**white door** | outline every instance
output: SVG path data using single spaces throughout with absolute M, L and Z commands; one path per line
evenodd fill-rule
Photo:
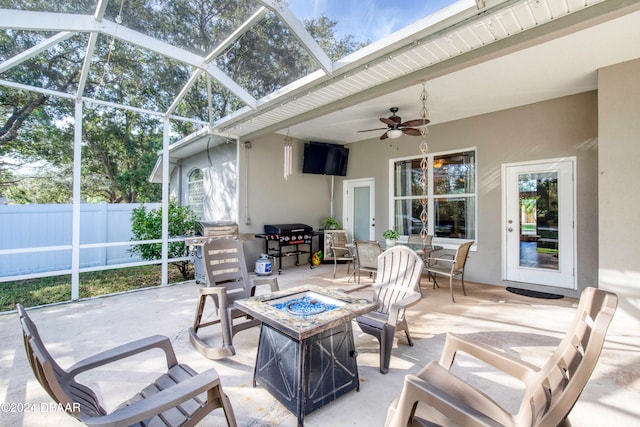
M 573 172 L 575 160 L 559 159 L 508 165 L 503 165 L 503 219 L 504 223 L 503 240 L 503 275 L 506 280 L 566 288 L 575 290 L 575 232 L 574 225 L 575 205 Z
M 344 189 L 343 198 L 345 205 L 343 223 L 343 227 L 346 229 L 353 240 L 375 240 L 375 180 L 372 178 L 361 179 L 344 181 Z

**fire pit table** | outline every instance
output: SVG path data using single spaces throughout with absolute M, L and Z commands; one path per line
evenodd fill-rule
M 357 354 L 354 343 L 351 320 L 376 308 L 377 304 L 369 300 L 354 297 L 337 291 L 315 286 L 302 286 L 236 301 L 236 306 L 262 322 L 253 379 L 253 386 L 259 383 L 286 407 L 297 416 L 298 426 L 302 426 L 304 416 L 351 390 L 359 388 L 359 379 L 356 360 Z

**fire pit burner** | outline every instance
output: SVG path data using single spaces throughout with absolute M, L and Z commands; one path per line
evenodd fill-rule
M 288 313 L 295 316 L 305 317 L 316 315 L 334 310 L 343 306 L 345 302 L 312 292 L 305 292 L 303 293 L 294 294 L 284 298 L 279 298 L 271 301 L 271 305 L 278 310 Z
M 284 304 L 276 304 L 273 306 L 281 310 L 285 310 L 291 314 L 301 316 L 307 316 L 314 315 L 338 308 L 336 305 L 328 305 L 310 297 L 303 297 L 303 298 Z

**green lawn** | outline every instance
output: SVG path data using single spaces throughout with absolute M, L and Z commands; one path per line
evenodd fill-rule
M 71 275 L 64 275 L 34 279 L 0 283 L 0 312 L 14 310 L 16 302 L 28 307 L 67 301 L 71 300 Z M 159 285 L 161 280 L 161 265 L 156 265 L 145 266 L 85 273 L 80 273 L 80 298 L 85 298 L 116 293 Z M 169 283 L 177 283 L 185 280 L 175 266 L 169 265 Z M 189 277 L 193 279 L 193 271 Z

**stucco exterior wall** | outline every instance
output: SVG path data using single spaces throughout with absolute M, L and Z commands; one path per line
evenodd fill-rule
M 598 226 L 597 189 L 597 97 L 594 91 L 443 124 L 431 126 L 427 139 L 431 153 L 451 150 L 477 148 L 478 206 L 477 251 L 471 253 L 467 266 L 466 278 L 472 281 L 508 286 L 502 279 L 502 195 L 501 168 L 502 164 L 563 157 L 576 157 L 577 241 L 577 276 L 578 290 L 597 283 L 597 231 Z M 389 188 L 388 159 L 404 157 L 419 154 L 420 137 L 404 136 L 394 141 L 373 139 L 350 144 L 351 152 L 348 179 L 374 176 L 376 180 L 376 236 L 380 236 L 389 223 Z M 575 293 L 545 287 L 537 289 L 549 292 L 554 291 L 570 295 Z
M 599 93 L 598 98 L 599 143 L 600 145 L 598 165 L 599 169 L 598 184 L 600 206 L 599 219 L 599 283 L 601 288 L 615 292 L 620 296 L 617 317 L 624 313 L 640 320 L 640 244 L 640 227 L 638 227 L 638 214 L 640 207 L 640 198 L 637 184 L 640 179 L 640 88 L 640 59 L 605 68 L 599 71 L 598 78 Z
M 241 190 L 239 204 L 240 208 L 239 215 L 240 231 L 245 234 L 245 253 L 249 265 L 264 251 L 264 240 L 260 239 L 251 240 L 252 234 L 264 232 L 264 224 L 302 223 L 312 226 L 316 231 L 321 227 L 323 218 L 331 213 L 331 178 L 323 175 L 302 174 L 302 169 L 304 141 L 293 140 L 293 174 L 285 180 L 283 171 L 284 153 L 284 136 L 276 134 L 272 134 L 250 141 L 250 149 L 241 144 L 239 153 Z M 284 267 L 291 265 L 296 261 L 292 258 L 283 260 Z M 304 256 L 300 260 L 301 264 L 308 261 Z M 336 181 L 336 189 L 340 188 Z M 315 245 L 318 245 L 316 237 Z
M 237 165 L 237 145 L 233 143 L 223 143 L 193 156 L 180 160 L 172 175 L 171 188 L 171 195 L 180 200 L 181 204 L 188 205 L 188 176 L 196 168 L 203 170 L 205 199 L 204 204 L 204 221 L 224 222 L 235 221 L 238 215 Z

